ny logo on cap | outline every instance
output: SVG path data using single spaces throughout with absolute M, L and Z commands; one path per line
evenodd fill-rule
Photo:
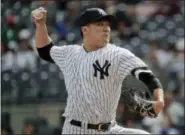
M 98 10 L 101 15 L 105 15 L 106 14 L 104 10 L 100 9 L 98 9 Z
M 105 15 L 106 15 L 106 12 L 103 10 L 99 8 L 91 8 L 87 10 L 92 11 L 98 11 L 100 13 L 98 14 Z

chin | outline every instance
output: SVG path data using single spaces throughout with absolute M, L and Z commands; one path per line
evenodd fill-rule
M 98 43 L 96 44 L 100 47 L 102 47 L 109 43 L 111 41 L 109 39 L 105 39 L 103 40 L 102 40 Z
M 110 42 L 109 38 L 108 40 L 107 38 L 105 41 L 106 44 Z
M 107 41 L 102 42 L 102 46 L 104 46 L 109 43 L 109 40 L 105 40 Z

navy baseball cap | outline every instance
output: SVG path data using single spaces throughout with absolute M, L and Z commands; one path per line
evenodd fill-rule
M 81 27 L 87 25 L 87 24 L 103 20 L 105 20 L 109 21 L 111 25 L 116 22 L 116 18 L 112 15 L 108 15 L 103 9 L 99 8 L 89 8 L 87 9 L 81 14 L 80 15 L 77 19 L 76 22 L 77 25 Z

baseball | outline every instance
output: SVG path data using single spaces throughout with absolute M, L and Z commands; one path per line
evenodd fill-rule
M 37 19 L 41 19 L 43 16 L 42 12 L 38 9 L 34 10 L 33 9 L 32 13 L 36 18 Z

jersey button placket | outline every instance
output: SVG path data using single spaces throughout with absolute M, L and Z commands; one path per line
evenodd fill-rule
M 83 94 L 83 90 L 82 87 L 83 89 L 82 85 L 83 77 L 82 79 L 83 75 L 83 71 L 82 68 L 83 70 L 83 65 L 84 59 L 81 59 L 85 57 L 84 56 L 82 56 L 82 58 L 77 60 L 79 60 L 78 64 L 79 62 L 79 67 L 78 67 L 76 79 L 78 83 L 77 87 L 78 86 L 79 87 L 79 91 L 80 95 Z M 85 118 L 86 117 L 85 113 L 82 113 L 83 117 Z M 83 98 L 83 95 L 80 97 Z M 81 100 L 83 100 L 82 98 Z

